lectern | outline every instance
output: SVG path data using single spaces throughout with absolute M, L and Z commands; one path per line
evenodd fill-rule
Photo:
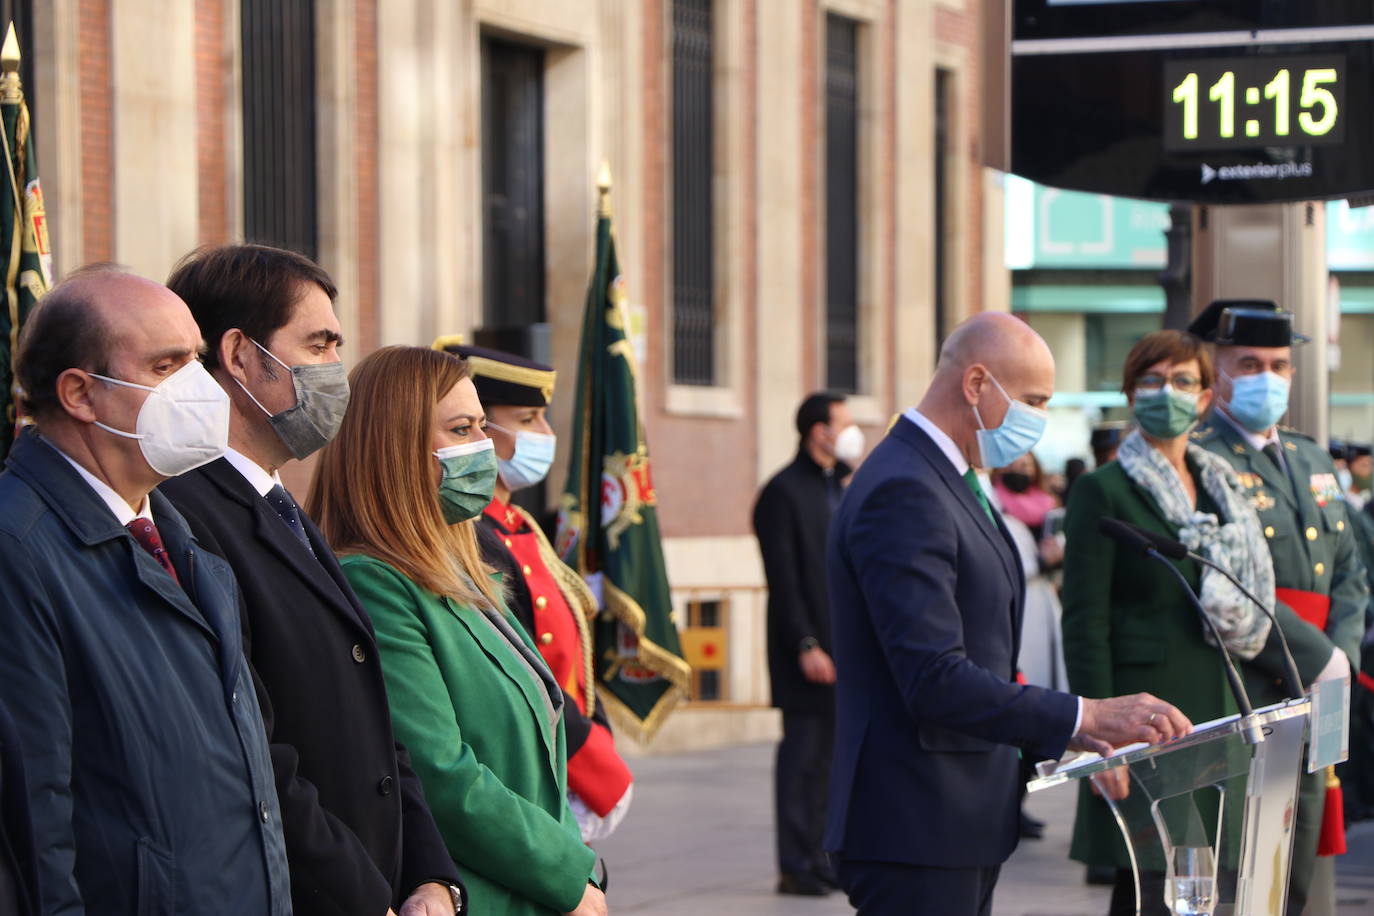
M 1158 890 L 1158 883 L 1141 877 L 1163 873 L 1163 904 L 1178 916 L 1284 916 L 1295 808 L 1313 702 L 1305 699 L 1264 707 L 1245 719 L 1235 716 L 1198 726 L 1187 736 L 1167 744 L 1121 748 L 1107 759 L 1092 755 L 1040 764 L 1040 776 L 1027 787 L 1036 791 L 1124 767 L 1129 774 L 1129 792 L 1124 799 L 1107 801 L 1123 835 L 1136 879 L 1136 909 L 1153 902 L 1142 896 L 1142 888 Z M 1257 728 L 1264 740 L 1255 741 Z

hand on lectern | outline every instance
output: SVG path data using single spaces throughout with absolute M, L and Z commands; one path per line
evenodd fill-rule
M 1112 748 L 1136 742 L 1161 743 L 1190 733 L 1193 725 L 1176 707 L 1147 693 L 1101 699 L 1082 698 L 1082 716 L 1078 733 L 1070 740 L 1070 747 L 1080 750 L 1090 750 L 1107 757 Z

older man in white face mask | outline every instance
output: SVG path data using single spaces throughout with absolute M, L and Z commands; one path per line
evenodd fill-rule
M 176 510 L 153 489 L 160 481 L 217 458 L 226 447 L 229 401 L 198 361 L 202 337 L 184 302 L 159 284 L 117 270 L 84 271 L 49 292 L 26 326 L 16 364 L 24 406 L 35 424 L 22 432 L 0 480 L 0 628 L 0 694 L 14 717 L 25 757 L 43 912 L 132 913 L 180 899 L 200 914 L 290 913 L 285 851 L 264 728 L 241 645 L 234 578 L 223 562 L 203 551 Z

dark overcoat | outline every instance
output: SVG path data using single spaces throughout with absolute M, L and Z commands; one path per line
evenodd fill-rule
M 0 695 L 15 722 L 29 789 L 43 913 L 166 914 L 287 916 L 291 911 L 285 844 L 262 717 L 241 644 L 236 581 L 226 562 L 201 547 L 171 503 L 154 490 L 150 509 L 180 584 L 140 545 L 66 459 L 29 428 L 16 441 L 0 483 Z
M 754 507 L 753 524 L 759 543 L 768 588 L 767 607 L 767 649 L 773 705 L 793 713 L 826 711 L 834 702 L 832 685 L 809 682 L 804 676 L 799 663 L 800 644 L 807 636 L 816 639 L 819 647 L 832 655 L 831 624 L 826 575 L 826 537 L 831 518 L 830 493 L 849 474 L 849 467 L 839 462 L 829 475 L 804 450 L 764 485 Z
M 320 532 L 302 510 L 302 522 L 314 552 L 313 558 L 273 508 L 227 460 L 221 459 L 165 483 L 159 488 L 183 513 L 199 539 L 233 566 L 244 594 L 243 639 L 256 678 L 269 733 L 277 790 L 282 804 L 296 915 L 375 916 L 399 905 L 422 882 L 458 883 L 458 874 L 435 825 L 405 750 L 394 739 L 384 678 L 372 626 Z

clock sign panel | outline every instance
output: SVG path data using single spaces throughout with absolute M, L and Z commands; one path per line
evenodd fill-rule
M 1343 54 L 1239 57 L 1168 60 L 1164 62 L 1163 99 L 1164 148 L 1172 152 L 1193 152 L 1252 147 L 1337 145 L 1344 142 L 1349 114 L 1346 109 L 1347 61 Z

